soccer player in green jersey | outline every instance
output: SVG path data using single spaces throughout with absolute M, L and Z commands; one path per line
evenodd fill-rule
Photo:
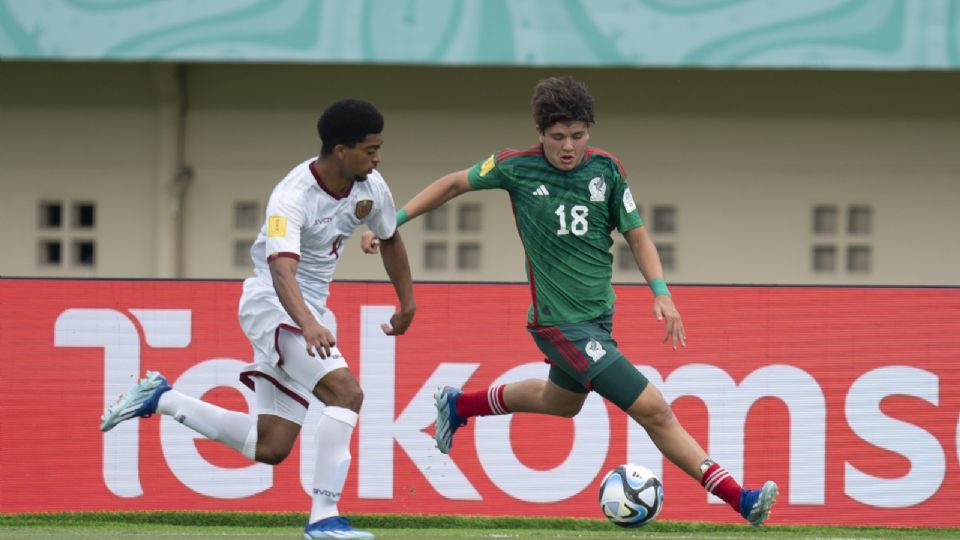
M 764 524 L 778 495 L 777 485 L 770 480 L 758 489 L 743 489 L 724 468 L 709 459 L 702 447 L 684 429 L 661 394 L 620 351 L 611 335 L 615 296 L 611 283 L 612 274 L 611 235 L 614 229 L 624 236 L 637 264 L 654 293 L 653 311 L 657 319 L 666 321 L 665 341 L 670 341 L 674 349 L 685 344 L 684 326 L 663 278 L 662 266 L 655 246 L 646 233 L 621 164 L 612 154 L 587 146 L 594 121 L 592 97 L 582 83 L 568 76 L 543 80 L 535 88 L 531 106 L 540 142 L 527 150 L 501 150 L 469 168 L 444 175 L 420 192 L 397 213 L 398 226 L 471 190 L 502 189 L 509 193 L 526 258 L 526 270 L 532 296 L 527 328 L 551 365 L 548 380 L 530 379 L 469 394 L 447 386 L 435 395 L 437 411 L 436 440 L 441 453 L 449 453 L 455 431 L 474 416 L 528 412 L 571 417 L 579 412 L 590 390 L 598 393 L 637 420 L 668 459 L 756 526 Z M 363 251 L 375 252 L 378 241 L 369 231 L 363 237 Z

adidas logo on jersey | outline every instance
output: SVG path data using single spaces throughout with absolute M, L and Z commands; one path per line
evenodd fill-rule
M 533 190 L 533 194 L 537 196 L 547 196 L 549 195 L 549 191 L 547 189 L 545 185 L 541 184 L 534 192 Z

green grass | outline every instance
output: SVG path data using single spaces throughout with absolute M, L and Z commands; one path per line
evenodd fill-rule
M 623 530 L 599 519 L 438 516 L 385 515 L 358 515 L 351 518 L 356 527 L 374 532 L 378 539 L 443 539 L 464 538 L 487 539 L 526 539 L 625 538 L 716 539 L 739 538 L 815 539 L 960 538 L 960 528 L 940 529 L 914 528 L 788 526 L 775 525 L 758 529 L 743 525 L 710 524 L 657 521 L 641 529 Z M 80 539 L 162 538 L 180 539 L 241 538 L 246 540 L 300 538 L 307 514 L 299 513 L 179 512 L 92 512 L 82 513 L 0 514 L 0 539 L 30 539 L 57 538 Z

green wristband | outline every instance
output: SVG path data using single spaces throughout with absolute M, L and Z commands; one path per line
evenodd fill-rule
M 410 219 L 405 209 L 401 208 L 401 209 L 397 211 L 396 217 L 397 227 L 401 226 L 410 220 Z
M 670 292 L 664 279 L 660 278 L 655 278 L 649 282 L 649 286 L 653 292 L 655 296 L 671 296 Z

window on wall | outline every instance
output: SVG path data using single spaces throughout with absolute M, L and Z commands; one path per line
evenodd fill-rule
M 467 203 L 459 205 L 458 212 L 458 230 L 464 232 L 479 232 L 482 227 L 481 216 L 482 218 L 482 208 L 480 204 L 474 203 Z
M 424 267 L 429 270 L 438 271 L 447 269 L 447 242 L 437 242 L 433 241 L 425 243 L 424 256 Z
M 96 263 L 96 244 L 91 240 L 74 240 L 72 244 L 72 265 L 80 267 L 94 267 Z
M 832 245 L 818 245 L 813 247 L 812 258 L 813 271 L 817 273 L 834 273 L 836 270 L 836 246 Z
M 60 240 L 41 240 L 38 245 L 38 265 L 46 267 L 59 267 L 62 263 L 62 244 Z
M 851 273 L 869 273 L 871 268 L 871 247 L 868 245 L 849 245 L 847 248 L 847 271 Z
M 229 254 L 231 267 L 236 270 L 248 270 L 252 268 L 253 264 L 250 252 L 251 247 L 255 240 L 254 236 L 263 226 L 264 219 L 259 201 L 251 200 L 238 200 L 233 202 L 232 223 L 232 234 L 233 242 L 232 249 Z
M 476 234 L 482 231 L 482 204 L 468 203 L 446 205 L 426 213 L 423 217 L 425 238 L 423 246 L 424 260 L 424 270 L 439 272 L 451 270 L 475 271 L 483 267 L 482 239 Z
M 236 201 L 234 205 L 234 228 L 240 230 L 250 230 L 259 229 L 263 224 L 264 217 L 261 215 L 259 202 L 255 201 Z
M 253 238 L 235 240 L 233 248 L 233 266 L 239 269 L 252 267 L 251 247 L 254 242 Z
M 814 274 L 829 274 L 841 271 L 849 275 L 868 274 L 872 271 L 872 246 L 870 242 L 873 227 L 874 213 L 871 205 L 861 204 L 850 204 L 846 206 L 835 204 L 817 204 L 812 207 L 812 230 L 815 239 L 811 249 L 811 267 Z
M 467 242 L 458 244 L 457 251 L 457 264 L 458 270 L 479 270 L 481 267 L 481 245 L 477 242 Z
M 67 200 L 43 199 L 38 202 L 37 262 L 38 268 L 57 268 L 68 267 L 80 269 L 95 268 L 97 260 L 97 240 L 95 236 L 97 225 L 97 202 L 86 200 Z
M 664 272 L 676 271 L 677 267 L 678 250 L 677 239 L 677 232 L 679 228 L 677 206 L 673 204 L 653 204 L 648 207 L 648 212 L 643 216 L 647 231 L 657 248 Z M 637 268 L 629 249 L 629 245 L 625 247 L 621 257 L 620 268 L 624 270 L 630 267 L 636 270 Z M 638 205 L 638 212 L 642 211 Z
M 657 247 L 661 262 L 664 271 L 671 271 L 676 270 L 677 265 L 676 256 L 676 251 L 675 246 L 671 243 L 659 243 Z
M 75 229 L 93 229 L 96 225 L 96 205 L 91 202 L 74 202 L 72 206 L 72 227 Z
M 39 205 L 39 211 L 38 215 L 39 227 L 43 229 L 61 229 L 63 222 L 63 204 L 58 201 L 41 201 Z
M 813 232 L 817 234 L 833 234 L 837 232 L 837 210 L 836 206 L 828 205 L 819 205 L 814 207 L 813 212 Z
M 654 205 L 652 211 L 653 216 L 652 231 L 659 234 L 671 234 L 675 233 L 677 228 L 676 217 L 676 208 L 671 205 Z
M 424 227 L 427 232 L 446 232 L 448 229 L 448 206 L 443 206 L 426 213 L 424 216 Z
M 871 233 L 872 223 L 872 211 L 869 206 L 861 205 L 851 205 L 848 210 L 847 232 L 852 235 L 866 235 Z

